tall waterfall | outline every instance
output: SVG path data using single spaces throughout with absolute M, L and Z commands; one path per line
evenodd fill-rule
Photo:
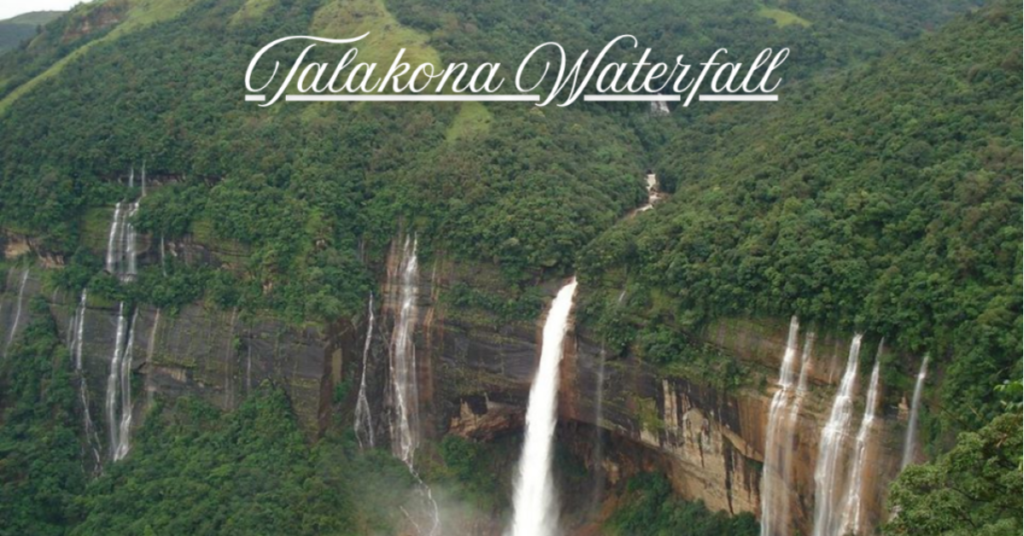
M 78 377 L 78 384 L 79 397 L 83 410 L 83 431 L 86 442 L 92 453 L 96 470 L 99 471 L 102 467 L 102 458 L 100 454 L 100 442 L 92 420 L 87 383 L 83 366 L 84 331 L 87 302 L 87 291 L 83 289 L 80 298 L 79 304 L 72 319 L 70 333 L 71 338 L 69 346 L 72 353 L 74 368 Z
M 125 303 L 119 305 L 118 319 L 106 390 L 105 409 L 109 430 L 109 441 L 111 457 L 115 462 L 121 459 L 127 454 L 130 445 L 131 401 L 130 376 L 134 342 L 134 318 L 128 319 Z
M 879 360 L 876 359 L 870 379 L 869 388 L 864 415 L 856 438 L 853 461 L 851 465 L 839 534 L 857 534 L 860 528 L 864 480 L 864 474 L 866 470 L 867 448 L 873 430 L 878 400 L 879 384 Z M 880 344 L 878 354 L 879 359 L 883 350 Z
M 393 412 L 391 422 L 392 452 L 408 466 L 413 467 L 415 451 L 418 445 L 418 387 L 414 335 L 417 319 L 418 265 L 416 252 L 417 242 L 415 238 L 406 237 L 399 264 L 400 287 L 398 293 L 398 304 L 390 355 L 391 378 L 391 389 Z
M 765 449 L 761 493 L 761 536 L 787 535 L 789 523 L 789 493 L 787 487 L 791 472 L 793 419 L 791 413 L 788 409 L 793 400 L 795 384 L 796 355 L 798 346 L 799 324 L 797 317 L 793 316 L 790 323 L 787 341 L 779 373 L 778 389 L 774 395 L 770 407 Z
M 553 437 L 557 420 L 557 397 L 559 365 L 563 355 L 563 343 L 567 331 L 577 283 L 575 278 L 561 288 L 553 301 L 544 325 L 540 363 L 531 388 L 526 419 L 526 435 L 521 458 L 519 462 L 514 493 L 514 517 L 511 536 L 551 536 L 557 532 L 557 502 L 551 470 Z
M 854 388 L 856 382 L 859 356 L 862 338 L 862 334 L 856 334 L 851 341 L 846 368 L 834 400 L 829 419 L 822 429 L 817 462 L 814 474 L 815 490 L 815 503 L 813 536 L 834 536 L 838 534 L 840 502 L 842 498 L 840 460 L 852 415 Z
M 397 303 L 393 305 L 397 312 L 392 337 L 390 356 L 390 391 L 392 410 L 390 425 L 392 453 L 404 462 L 418 484 L 430 517 L 430 530 L 424 531 L 408 512 L 403 511 L 415 527 L 417 533 L 433 536 L 439 533 L 441 523 L 439 509 L 430 489 L 419 476 L 415 468 L 415 452 L 419 442 L 419 390 L 414 335 L 418 318 L 417 305 L 419 279 L 417 253 L 417 238 L 406 236 L 397 267 L 398 286 Z M 369 336 L 363 350 L 369 352 Z
M 109 432 L 111 458 L 115 461 L 122 459 L 127 453 L 130 447 L 131 405 L 131 372 L 134 342 L 134 315 L 129 319 L 126 305 L 123 301 L 119 306 L 117 325 L 112 352 L 105 399 L 105 410 Z M 128 203 L 120 202 L 116 205 L 108 237 L 108 245 L 106 255 L 106 270 L 124 282 L 133 281 L 137 273 L 136 231 L 131 221 L 138 209 L 138 202 Z M 134 176 L 133 170 L 129 177 L 129 183 L 133 186 Z
M 916 437 L 919 413 L 923 387 L 927 373 L 927 368 L 929 357 L 925 355 L 918 373 L 913 393 L 910 414 L 907 427 L 901 464 L 901 470 L 913 462 L 916 448 Z
M 25 268 L 22 272 L 19 288 L 14 318 L 4 348 L 4 356 L 6 356 L 13 341 L 17 333 L 21 319 L 23 310 L 24 294 L 29 275 L 29 269 Z
M 131 370 L 133 358 L 134 338 L 138 309 L 133 315 L 129 328 L 127 340 L 120 361 L 120 392 L 121 404 L 120 409 L 121 413 L 116 448 L 114 455 L 115 461 L 124 458 L 127 454 L 130 447 L 130 431 L 132 419 L 131 376 Z
M 375 318 L 373 309 L 374 305 L 373 294 L 370 292 L 368 304 L 367 331 L 363 349 L 361 377 L 355 412 L 354 432 L 361 447 L 365 444 L 372 448 L 374 444 L 374 436 L 372 418 L 367 396 L 367 370 L 371 349 Z

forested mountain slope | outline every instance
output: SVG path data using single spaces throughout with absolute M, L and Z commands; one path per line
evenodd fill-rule
M 885 335 L 887 344 L 933 358 L 948 367 L 943 386 L 947 417 L 960 426 L 998 410 L 993 386 L 1020 375 L 1021 335 L 1021 9 L 1021 2 L 1002 2 L 966 17 L 875 62 L 786 93 L 768 113 L 759 106 L 731 116 L 716 114 L 676 135 L 655 167 L 675 194 L 657 210 L 605 232 L 581 254 L 581 280 L 613 297 L 626 279 L 633 298 L 628 313 L 602 306 L 611 299 L 594 298 L 590 312 L 610 341 L 649 341 L 668 325 L 690 330 L 713 318 L 741 314 L 798 315 L 807 322 Z
M 256 49 L 278 36 L 311 32 L 335 36 L 370 30 L 384 59 L 399 42 L 421 57 L 514 63 L 536 44 L 554 38 L 576 53 L 599 46 L 618 33 L 636 33 L 660 55 L 698 55 L 723 45 L 738 53 L 766 46 L 792 46 L 792 80 L 866 58 L 970 5 L 960 0 L 887 4 L 882 17 L 873 2 L 792 5 L 800 25 L 748 2 L 702 3 L 652 2 L 639 9 L 620 3 L 560 2 L 460 4 L 300 1 L 286 2 L 111 0 L 86 4 L 50 24 L 27 48 L 0 59 L 1 225 L 10 231 L 33 236 L 38 247 L 82 267 L 72 287 L 82 286 L 99 265 L 86 255 L 72 256 L 89 237 L 89 209 L 111 206 L 126 193 L 119 182 L 144 163 L 150 178 L 175 183 L 145 198 L 137 219 L 141 231 L 172 240 L 187 234 L 245 245 L 250 261 L 227 278 L 245 308 L 272 308 L 301 318 L 331 318 L 358 310 L 367 290 L 368 274 L 356 258 L 360 243 L 377 260 L 400 220 L 418 229 L 421 238 L 464 258 L 500 262 L 509 283 L 518 284 L 547 271 L 565 273 L 574 262 L 574 252 L 643 199 L 641 172 L 651 162 L 646 154 L 691 117 L 689 113 L 657 124 L 647 121 L 646 107 L 586 105 L 539 110 L 527 105 L 285 105 L 267 110 L 242 101 L 241 75 Z M 206 276 L 192 274 L 188 296 L 204 293 Z

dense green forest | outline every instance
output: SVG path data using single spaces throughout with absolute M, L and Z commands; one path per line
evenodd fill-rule
M 892 486 L 886 535 L 1020 534 L 1021 451 L 1022 298 L 1022 3 L 999 0 L 981 8 L 971 0 L 604 1 L 278 0 L 96 0 L 43 25 L 28 43 L 0 54 L 0 241 L 28 238 L 36 254 L 62 269 L 46 271 L 46 288 L 112 303 L 149 304 L 172 316 L 185 304 L 276 315 L 291 325 L 330 324 L 362 314 L 379 278 L 389 244 L 403 232 L 418 235 L 423 261 L 439 256 L 499 273 L 501 291 L 458 284 L 443 299 L 454 307 L 488 309 L 502 323 L 536 319 L 544 302 L 542 284 L 576 272 L 581 283 L 576 312 L 580 330 L 599 339 L 612 360 L 634 357 L 727 391 L 750 380 L 738 362 L 693 337 L 713 320 L 733 316 L 798 316 L 823 330 L 868 332 L 910 356 L 930 355 L 941 373 L 926 397 L 943 411 L 924 415 L 922 436 L 934 462 L 909 468 Z M 382 449 L 359 450 L 339 395 L 321 438 L 303 436 L 286 393 L 268 382 L 231 414 L 189 397 L 158 401 L 135 432 L 131 456 L 96 475 L 86 474 L 69 352 L 45 303 L 31 303 L 33 320 L 0 363 L 0 534 L 392 534 L 406 522 L 397 505 L 416 492 L 415 476 Z M 697 58 L 723 45 L 736 55 L 768 47 L 791 47 L 780 103 L 700 105 L 655 117 L 644 104 L 579 103 L 567 108 L 468 103 L 254 106 L 243 101 L 242 73 L 252 55 L 273 37 L 311 33 L 340 36 L 372 30 L 379 47 L 406 46 L 413 57 L 513 65 L 534 45 L 555 38 L 572 53 L 595 48 L 621 33 L 635 33 L 660 61 L 680 53 Z M 506 437 L 487 444 L 448 437 L 423 448 L 422 476 L 461 504 L 499 518 L 508 509 L 509 465 L 520 445 Z M 757 534 L 751 515 L 731 517 L 679 499 L 661 475 L 642 474 L 629 481 L 603 526 L 610 534 Z M 103 254 L 115 202 L 142 197 L 134 226 L 154 242 L 190 241 L 212 252 L 213 262 L 148 262 L 130 283 L 105 272 Z M 886 369 L 888 388 L 907 391 L 919 363 L 893 356 Z M 646 200 L 643 176 L 652 169 L 670 198 L 651 211 L 624 217 Z M 565 457 L 563 478 L 581 487 L 576 462 Z M 283 46 L 270 59 L 288 59 L 294 50 Z

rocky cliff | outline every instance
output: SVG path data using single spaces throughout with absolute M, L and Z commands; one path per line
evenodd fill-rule
M 721 320 L 706 327 L 697 337 L 743 363 L 748 376 L 742 387 L 724 388 L 663 371 L 630 356 L 611 358 L 581 329 L 573 331 L 562 367 L 559 410 L 562 423 L 596 426 L 606 431 L 608 448 L 587 460 L 612 486 L 641 469 L 659 469 L 669 474 L 677 492 L 686 498 L 703 500 L 710 508 L 735 513 L 759 513 L 761 469 L 769 406 L 786 340 L 787 323 L 779 318 Z M 144 419 L 146 408 L 158 398 L 193 394 L 226 409 L 233 408 L 255 386 L 266 381 L 283 387 L 291 397 L 302 424 L 313 436 L 325 426 L 335 405 L 335 387 L 357 380 L 366 330 L 365 318 L 330 326 L 295 327 L 272 317 L 252 317 L 193 304 L 173 314 L 140 305 L 135 322 L 132 372 L 134 427 Z M 460 309 L 445 298 L 454 285 L 486 286 L 495 279 L 491 268 L 458 266 L 439 255 L 421 268 L 416 344 L 422 433 L 429 438 L 451 433 L 483 440 L 521 428 L 530 385 L 538 357 L 542 317 L 532 321 L 503 321 L 484 310 Z M 813 518 L 813 475 L 819 437 L 847 351 L 849 339 L 825 333 L 819 334 L 812 353 L 811 391 L 798 416 L 794 461 L 796 477 L 790 491 L 795 523 L 806 532 Z M 90 298 L 84 322 L 84 369 L 95 416 L 101 416 L 118 315 L 116 305 Z M 10 269 L 0 300 L 0 324 L 4 338 L 13 337 L 14 317 L 19 301 L 24 305 L 33 297 L 43 294 L 60 326 L 69 326 L 78 298 L 44 290 L 44 269 L 31 269 L 22 287 L 23 269 Z M 882 401 L 880 431 L 871 446 L 872 490 L 879 490 L 897 469 L 904 426 L 898 405 L 905 393 L 887 392 Z M 385 306 L 370 346 L 368 394 L 377 437 L 388 438 L 387 359 L 393 313 Z M 877 492 L 866 498 L 872 526 L 882 516 L 882 497 Z M 395 282 L 383 277 L 381 294 L 386 297 Z M 28 319 L 23 315 L 15 329 L 22 330 Z M 550 294 L 558 281 L 541 286 Z

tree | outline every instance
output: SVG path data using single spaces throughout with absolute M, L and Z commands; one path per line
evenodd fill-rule
M 960 434 L 956 447 L 932 463 L 908 467 L 892 485 L 889 498 L 891 511 L 895 512 L 893 519 L 884 527 L 883 533 L 890 536 L 941 536 L 1022 535 L 1022 475 L 1019 462 L 1022 446 L 1022 416 L 1018 413 L 1007 413 L 997 417 L 979 431 Z

